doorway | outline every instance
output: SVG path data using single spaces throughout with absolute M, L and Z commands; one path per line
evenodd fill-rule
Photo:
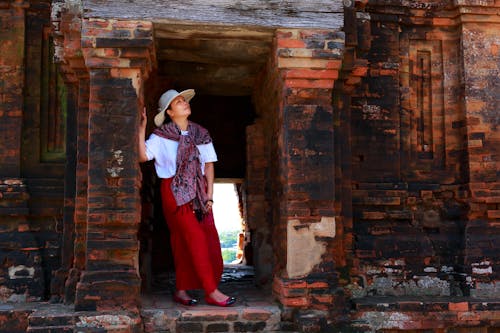
M 215 164 L 215 197 L 226 186 L 232 187 L 232 199 L 217 199 L 214 209 L 214 214 L 235 209 L 239 211 L 240 218 L 234 217 L 236 238 L 235 258 L 226 260 L 226 268 L 235 270 L 235 265 L 245 266 L 247 274 L 249 266 L 253 271 L 251 239 L 250 234 L 244 223 L 245 180 L 247 176 L 247 127 L 255 123 L 258 113 L 253 104 L 252 97 L 257 82 L 268 61 L 272 43 L 273 30 L 243 28 L 234 30 L 227 27 L 174 25 L 159 22 L 155 26 L 155 39 L 157 62 L 157 69 L 146 82 L 145 97 L 149 118 L 146 136 L 155 128 L 151 120 L 156 113 L 158 97 L 167 89 L 195 89 L 196 95 L 191 101 L 192 114 L 190 119 L 208 129 L 212 137 L 218 160 Z M 143 290 L 153 290 L 157 287 L 171 289 L 174 268 L 169 241 L 168 229 L 162 215 L 158 181 L 152 162 L 142 164 L 143 182 L 142 195 L 143 211 L 140 233 L 141 244 L 140 261 Z M 228 207 L 226 200 L 233 200 L 232 207 Z M 216 219 L 225 219 L 216 215 Z M 216 225 L 222 221 L 216 221 Z

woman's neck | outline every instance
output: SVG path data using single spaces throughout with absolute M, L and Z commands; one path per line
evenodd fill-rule
M 184 119 L 177 119 L 173 120 L 174 122 L 178 127 L 181 131 L 186 131 L 188 127 L 188 123 L 189 123 L 187 118 L 182 118 Z

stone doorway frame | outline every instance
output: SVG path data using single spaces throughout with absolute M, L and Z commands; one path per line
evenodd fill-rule
M 59 291 L 68 302 L 74 302 L 76 311 L 114 308 L 134 309 L 140 306 L 139 247 L 135 234 L 140 220 L 140 173 L 135 161 L 137 143 L 130 139 L 130 133 L 136 133 L 139 112 L 144 104 L 144 82 L 154 69 L 156 60 L 153 25 L 150 21 L 81 18 L 80 8 L 68 6 L 61 11 L 55 38 L 61 68 L 67 84 L 77 97 L 78 127 L 75 218 L 64 226 L 73 231 L 71 238 L 65 238 L 63 250 L 73 254 L 56 274 L 60 278 Z M 271 162 L 252 171 L 261 176 L 249 177 L 247 211 L 259 217 L 247 216 L 247 221 L 264 217 L 264 224 L 258 225 L 272 250 L 273 261 L 261 257 L 254 265 L 271 274 L 274 294 L 283 305 L 291 307 L 308 307 L 325 311 L 331 307 L 337 285 L 334 249 L 342 248 L 342 239 L 336 236 L 341 227 L 336 223 L 335 178 L 334 114 L 332 98 L 335 79 L 339 77 L 345 43 L 344 33 L 337 29 L 277 28 L 274 33 L 272 50 L 258 87 L 253 94 L 256 105 L 262 109 L 262 117 L 249 127 L 247 134 L 264 145 L 248 147 L 251 155 L 266 158 Z M 269 180 L 269 188 L 260 190 L 257 185 Z M 312 144 L 317 133 L 321 136 L 320 144 Z M 294 291 L 298 285 L 302 291 L 299 296 Z M 312 274 L 316 277 L 309 283 L 307 277 Z M 274 235 L 286 236 L 272 241 Z M 268 173 L 262 173 L 262 168 L 269 168 Z

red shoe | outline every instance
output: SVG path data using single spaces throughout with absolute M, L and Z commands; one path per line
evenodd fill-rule
M 184 299 L 179 297 L 175 294 L 174 293 L 173 298 L 174 301 L 183 305 L 189 306 L 193 306 L 197 304 L 199 302 L 195 299 Z
M 205 300 L 207 304 L 214 305 L 222 307 L 227 307 L 233 305 L 236 301 L 237 300 L 233 297 L 228 297 L 225 301 L 219 302 L 218 302 L 207 296 L 206 298 L 205 296 Z

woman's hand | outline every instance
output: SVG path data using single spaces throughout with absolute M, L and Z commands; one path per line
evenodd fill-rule
M 145 136 L 147 121 L 146 108 L 145 106 L 140 115 L 140 121 L 138 129 L 138 158 L 139 162 L 144 162 L 148 160 L 147 157 L 146 153 L 145 140 Z
M 213 205 L 213 201 L 214 200 L 211 199 L 207 200 L 206 205 L 207 212 L 208 211 L 210 211 L 212 209 Z
M 146 107 L 144 107 L 141 113 L 140 123 L 139 125 L 139 129 L 145 131 L 147 123 L 147 120 Z

